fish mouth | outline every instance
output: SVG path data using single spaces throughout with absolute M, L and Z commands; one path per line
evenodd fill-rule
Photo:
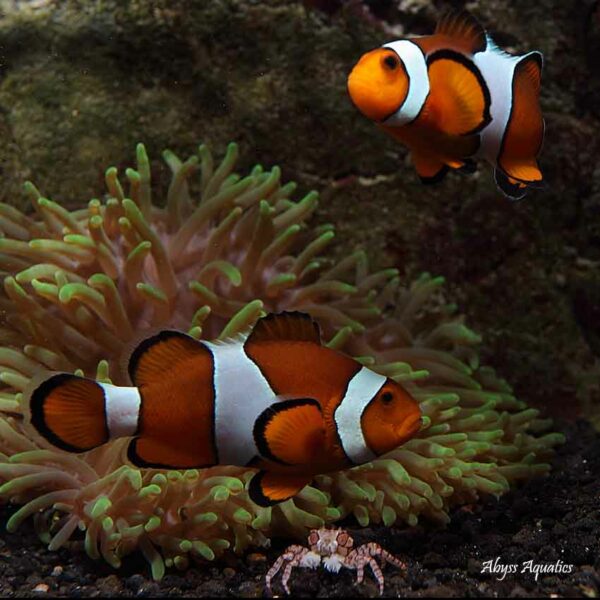
M 359 73 L 358 74 L 353 70 L 348 77 L 347 84 L 348 93 L 352 103 L 358 111 L 371 120 L 379 122 L 383 116 L 381 108 L 378 105 L 380 102 L 376 86 L 374 87 L 372 80 Z
M 352 71 L 347 80 L 347 88 L 351 101 L 358 110 L 362 112 L 361 107 L 361 99 L 367 97 L 371 90 L 371 86 L 369 81 Z
M 421 414 L 417 414 L 411 416 L 407 418 L 397 430 L 398 435 L 405 441 L 409 439 L 415 435 L 421 428 L 423 423 Z

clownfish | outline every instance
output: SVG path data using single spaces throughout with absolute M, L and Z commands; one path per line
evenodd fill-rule
M 440 20 L 433 35 L 393 41 L 363 55 L 348 76 L 348 89 L 351 100 L 360 112 L 409 148 L 414 166 L 422 181 L 428 183 L 440 181 L 451 168 L 472 173 L 475 169 L 473 158 L 482 157 L 494 166 L 496 183 L 503 193 L 514 199 L 523 198 L 528 188 L 542 187 L 543 177 L 537 162 L 544 135 L 544 123 L 539 104 L 540 81 L 543 58 L 541 52 L 533 51 L 521 56 L 513 56 L 499 49 L 474 17 L 465 11 L 458 13 L 449 13 Z
M 271 506 L 294 496 L 318 474 L 335 471 L 368 462 L 406 442 L 418 432 L 422 423 L 419 404 L 400 384 L 373 371 L 348 356 L 322 345 L 319 326 L 311 317 L 298 311 L 267 315 L 257 322 L 250 334 L 219 342 L 200 341 L 177 330 L 163 330 L 145 339 L 131 352 L 127 367 L 132 386 L 117 386 L 67 373 L 54 373 L 33 381 L 21 400 L 26 428 L 56 448 L 73 453 L 86 452 L 117 438 L 131 437 L 124 459 L 138 468 L 187 469 L 226 465 L 246 466 L 258 469 L 248 485 L 249 497 L 260 506 Z

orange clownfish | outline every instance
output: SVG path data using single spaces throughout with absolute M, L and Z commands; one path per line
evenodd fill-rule
M 515 199 L 523 197 L 529 187 L 541 187 L 543 177 L 536 161 L 544 136 L 544 123 L 539 104 L 542 54 L 536 51 L 520 56 L 512 56 L 499 49 L 474 17 L 464 12 L 448 14 L 440 20 L 433 35 L 393 41 L 363 55 L 348 77 L 348 90 L 353 103 L 361 112 L 410 149 L 413 162 L 419 176 L 426 183 L 440 181 L 450 168 L 472 173 L 474 166 L 473 158 L 480 157 L 493 164 L 497 186 L 508 196 Z
M 294 496 L 318 474 L 339 470 L 370 461 L 409 440 L 421 427 L 420 405 L 398 383 L 361 365 L 358 361 L 322 345 L 318 324 L 299 311 L 269 315 L 259 320 L 250 334 L 221 342 L 199 341 L 180 331 L 164 330 L 142 341 L 129 357 L 128 370 L 132 387 L 117 386 L 66 373 L 55 373 L 33 382 L 22 399 L 26 427 L 58 449 L 81 454 L 116 438 L 133 437 L 127 447 L 127 461 L 137 467 L 164 469 L 204 468 L 219 464 L 245 466 L 259 469 L 249 483 L 250 498 L 260 506 L 271 506 Z

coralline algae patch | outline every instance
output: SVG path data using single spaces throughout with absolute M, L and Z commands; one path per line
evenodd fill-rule
M 394 268 L 370 273 L 365 253 L 357 251 L 334 263 L 325 253 L 335 234 L 332 225 L 315 226 L 310 219 L 318 205 L 316 191 L 294 201 L 295 183 L 282 184 L 277 166 L 268 171 L 257 165 L 246 177 L 233 173 L 238 151 L 233 143 L 219 165 L 205 145 L 184 162 L 168 150 L 163 155 L 172 175 L 166 199 L 153 203 L 149 161 L 141 143 L 137 149 L 137 169 L 127 169 L 123 183 L 114 167 L 106 170 L 106 198 L 91 200 L 85 208 L 69 211 L 41 195 L 32 183 L 25 185 L 34 207 L 31 216 L 0 203 L 0 267 L 4 282 L 0 303 L 0 471 L 2 500 L 21 505 L 8 522 L 10 532 L 31 515 L 37 531 L 51 549 L 77 544 L 75 531 L 83 530 L 86 553 L 118 567 L 125 555 L 139 548 L 152 567 L 153 576 L 160 579 L 167 565 L 185 569 L 191 559 L 209 560 L 229 549 L 240 552 L 250 545 L 266 545 L 272 535 L 302 538 L 311 529 L 352 514 L 363 527 L 371 522 L 416 524 L 420 515 L 446 523 L 450 505 L 477 500 L 481 494 L 503 494 L 514 481 L 548 473 L 553 447 L 562 442 L 562 434 L 546 433 L 551 424 L 512 395 L 510 386 L 478 361 L 479 338 L 441 295 L 442 279 L 424 274 L 406 288 Z M 43 369 L 73 371 L 117 384 L 128 384 L 120 363 L 125 348 L 152 327 L 176 327 L 198 338 L 223 339 L 248 329 L 262 313 L 299 309 L 318 319 L 328 345 L 358 358 L 364 364 L 403 383 L 420 402 L 427 426 L 417 437 L 384 458 L 344 472 L 320 476 L 293 499 L 267 510 L 251 503 L 245 490 L 253 470 L 228 466 L 200 470 L 160 472 L 122 466 L 123 439 L 80 456 L 41 448 L 22 431 L 18 400 L 29 379 Z

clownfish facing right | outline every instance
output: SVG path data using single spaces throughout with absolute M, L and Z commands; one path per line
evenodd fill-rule
M 544 123 L 539 104 L 542 54 L 536 51 L 520 56 L 513 56 L 499 49 L 474 17 L 465 11 L 448 14 L 440 20 L 433 35 L 393 41 L 363 55 L 348 77 L 348 90 L 353 103 L 361 112 L 410 149 L 414 165 L 423 183 L 440 181 L 450 168 L 471 172 L 476 168 L 471 158 L 482 157 L 494 166 L 496 183 L 503 193 L 514 199 L 523 198 L 528 188 L 541 187 L 543 177 L 536 161 L 544 136 Z
M 372 460 L 406 442 L 418 432 L 422 424 L 419 404 L 400 384 L 361 365 L 358 361 L 322 345 L 318 325 L 306 314 L 295 312 L 268 315 L 259 320 L 249 335 L 221 342 L 199 341 L 179 331 L 165 330 L 144 339 L 130 355 L 128 369 L 132 386 L 117 386 L 66 373 L 46 374 L 32 381 L 21 402 L 27 429 L 59 449 L 80 454 L 117 438 L 132 437 L 127 447 L 127 461 L 141 468 L 174 469 L 206 468 L 218 464 L 244 466 L 260 469 L 249 483 L 249 497 L 260 506 L 271 506 L 295 496 L 318 474 L 344 469 Z

